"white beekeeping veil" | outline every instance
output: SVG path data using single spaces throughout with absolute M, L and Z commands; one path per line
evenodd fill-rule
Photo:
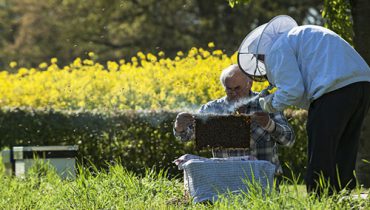
M 295 20 L 289 16 L 285 15 L 281 15 L 275 17 L 267 23 L 260 26 L 255 29 L 246 36 L 239 48 L 237 57 L 239 68 L 255 81 L 264 81 L 266 78 L 266 69 L 265 64 L 257 59 L 258 55 L 267 55 L 274 42 L 281 34 L 290 30 L 294 27 L 298 26 Z

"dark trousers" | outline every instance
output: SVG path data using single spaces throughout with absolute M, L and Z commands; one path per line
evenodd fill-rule
M 370 82 L 357 82 L 326 94 L 311 103 L 309 108 L 307 124 L 308 142 L 308 164 L 306 178 L 307 191 L 310 192 L 316 191 L 320 195 L 325 186 L 319 183 L 320 177 L 330 186 L 329 195 L 344 188 L 353 189 L 356 185 L 355 177 L 353 173 L 355 166 L 360 134 L 363 121 L 370 104 Z

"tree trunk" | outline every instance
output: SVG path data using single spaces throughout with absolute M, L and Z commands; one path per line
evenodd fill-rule
M 368 64 L 370 64 L 370 29 L 369 25 L 370 19 L 370 0 L 351 0 L 352 13 L 353 21 L 354 35 L 355 33 L 354 42 L 355 48 Z M 365 119 L 360 141 L 359 150 L 357 156 L 356 173 L 359 183 L 365 187 L 370 188 L 370 113 L 369 111 Z

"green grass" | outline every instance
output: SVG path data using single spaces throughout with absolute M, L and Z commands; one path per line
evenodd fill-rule
M 293 180 L 287 181 L 290 183 L 282 184 L 280 193 L 273 192 L 269 195 L 263 196 L 260 190 L 251 190 L 248 194 L 234 195 L 221 199 L 213 205 L 201 204 L 193 204 L 191 199 L 184 197 L 184 188 L 181 179 L 168 179 L 166 173 L 162 171 L 157 173 L 148 169 L 145 176 L 136 176 L 119 165 L 109 167 L 109 172 L 102 171 L 100 172 L 93 168 L 88 170 L 80 168 L 76 180 L 62 180 L 51 170 L 46 167 L 33 168 L 27 177 L 23 178 L 5 176 L 3 170 L 0 168 L 0 209 L 259 209 L 370 209 L 370 198 L 360 199 L 342 194 L 335 195 L 330 197 L 323 196 L 320 200 L 308 195 L 305 191 L 305 187 Z M 355 195 L 360 193 L 360 189 L 351 193 Z

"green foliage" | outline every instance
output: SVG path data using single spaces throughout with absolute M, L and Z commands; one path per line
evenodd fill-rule
M 254 1 L 250 4 L 240 4 L 232 9 L 225 0 L 180 0 L 176 1 L 160 0 L 148 0 L 144 1 L 130 0 L 119 1 L 107 0 L 96 0 L 92 1 L 82 0 L 47 0 L 43 1 L 35 0 L 1 0 L 0 5 L 0 66 L 3 70 L 11 61 L 17 61 L 19 66 L 34 67 L 40 63 L 53 57 L 59 58 L 58 64 L 64 65 L 69 63 L 77 57 L 84 57 L 91 51 L 99 55 L 94 59 L 101 63 L 111 60 L 127 59 L 137 54 L 139 51 L 156 54 L 160 51 L 164 51 L 168 57 L 175 57 L 178 51 L 186 51 L 195 46 L 205 48 L 210 41 L 230 55 L 234 53 L 244 36 L 258 24 L 262 24 L 274 16 L 280 14 L 288 14 L 296 18 L 298 22 L 302 22 L 306 17 L 320 18 L 320 16 L 310 14 L 310 10 L 319 10 L 320 1 L 305 0 L 301 1 L 272 0 Z
M 351 8 L 348 0 L 324 0 L 324 7 L 322 13 L 322 17 L 324 18 L 325 22 L 324 26 L 336 32 L 337 33 L 348 42 L 353 45 L 353 38 L 354 34 L 353 29 L 353 25 L 351 17 Z
M 324 20 L 324 26 L 336 32 L 347 41 L 351 44 L 353 44 L 353 36 L 354 38 L 353 25 L 351 15 L 351 6 L 349 0 L 324 0 L 323 8 L 321 15 Z M 236 5 L 248 4 L 252 4 L 251 0 L 228 0 L 230 6 L 233 7 Z M 300 1 L 300 4 L 305 4 L 305 1 Z M 285 1 L 285 4 L 289 5 L 289 1 Z M 313 4 L 311 0 L 309 4 Z M 283 14 L 285 13 L 280 13 Z
M 279 156 L 284 172 L 284 176 L 289 178 L 293 178 L 292 177 L 291 171 L 297 176 L 299 176 L 299 180 L 302 181 L 304 176 L 306 172 L 307 156 L 307 141 L 308 143 L 306 128 L 307 115 L 307 111 L 303 110 L 298 110 L 288 109 L 284 111 L 284 113 L 288 120 L 290 124 L 293 128 L 296 136 L 296 140 L 294 144 L 291 148 L 283 147 L 279 147 Z
M 235 5 L 245 3 L 243 4 L 248 3 L 252 0 L 228 0 L 230 6 L 233 8 Z

